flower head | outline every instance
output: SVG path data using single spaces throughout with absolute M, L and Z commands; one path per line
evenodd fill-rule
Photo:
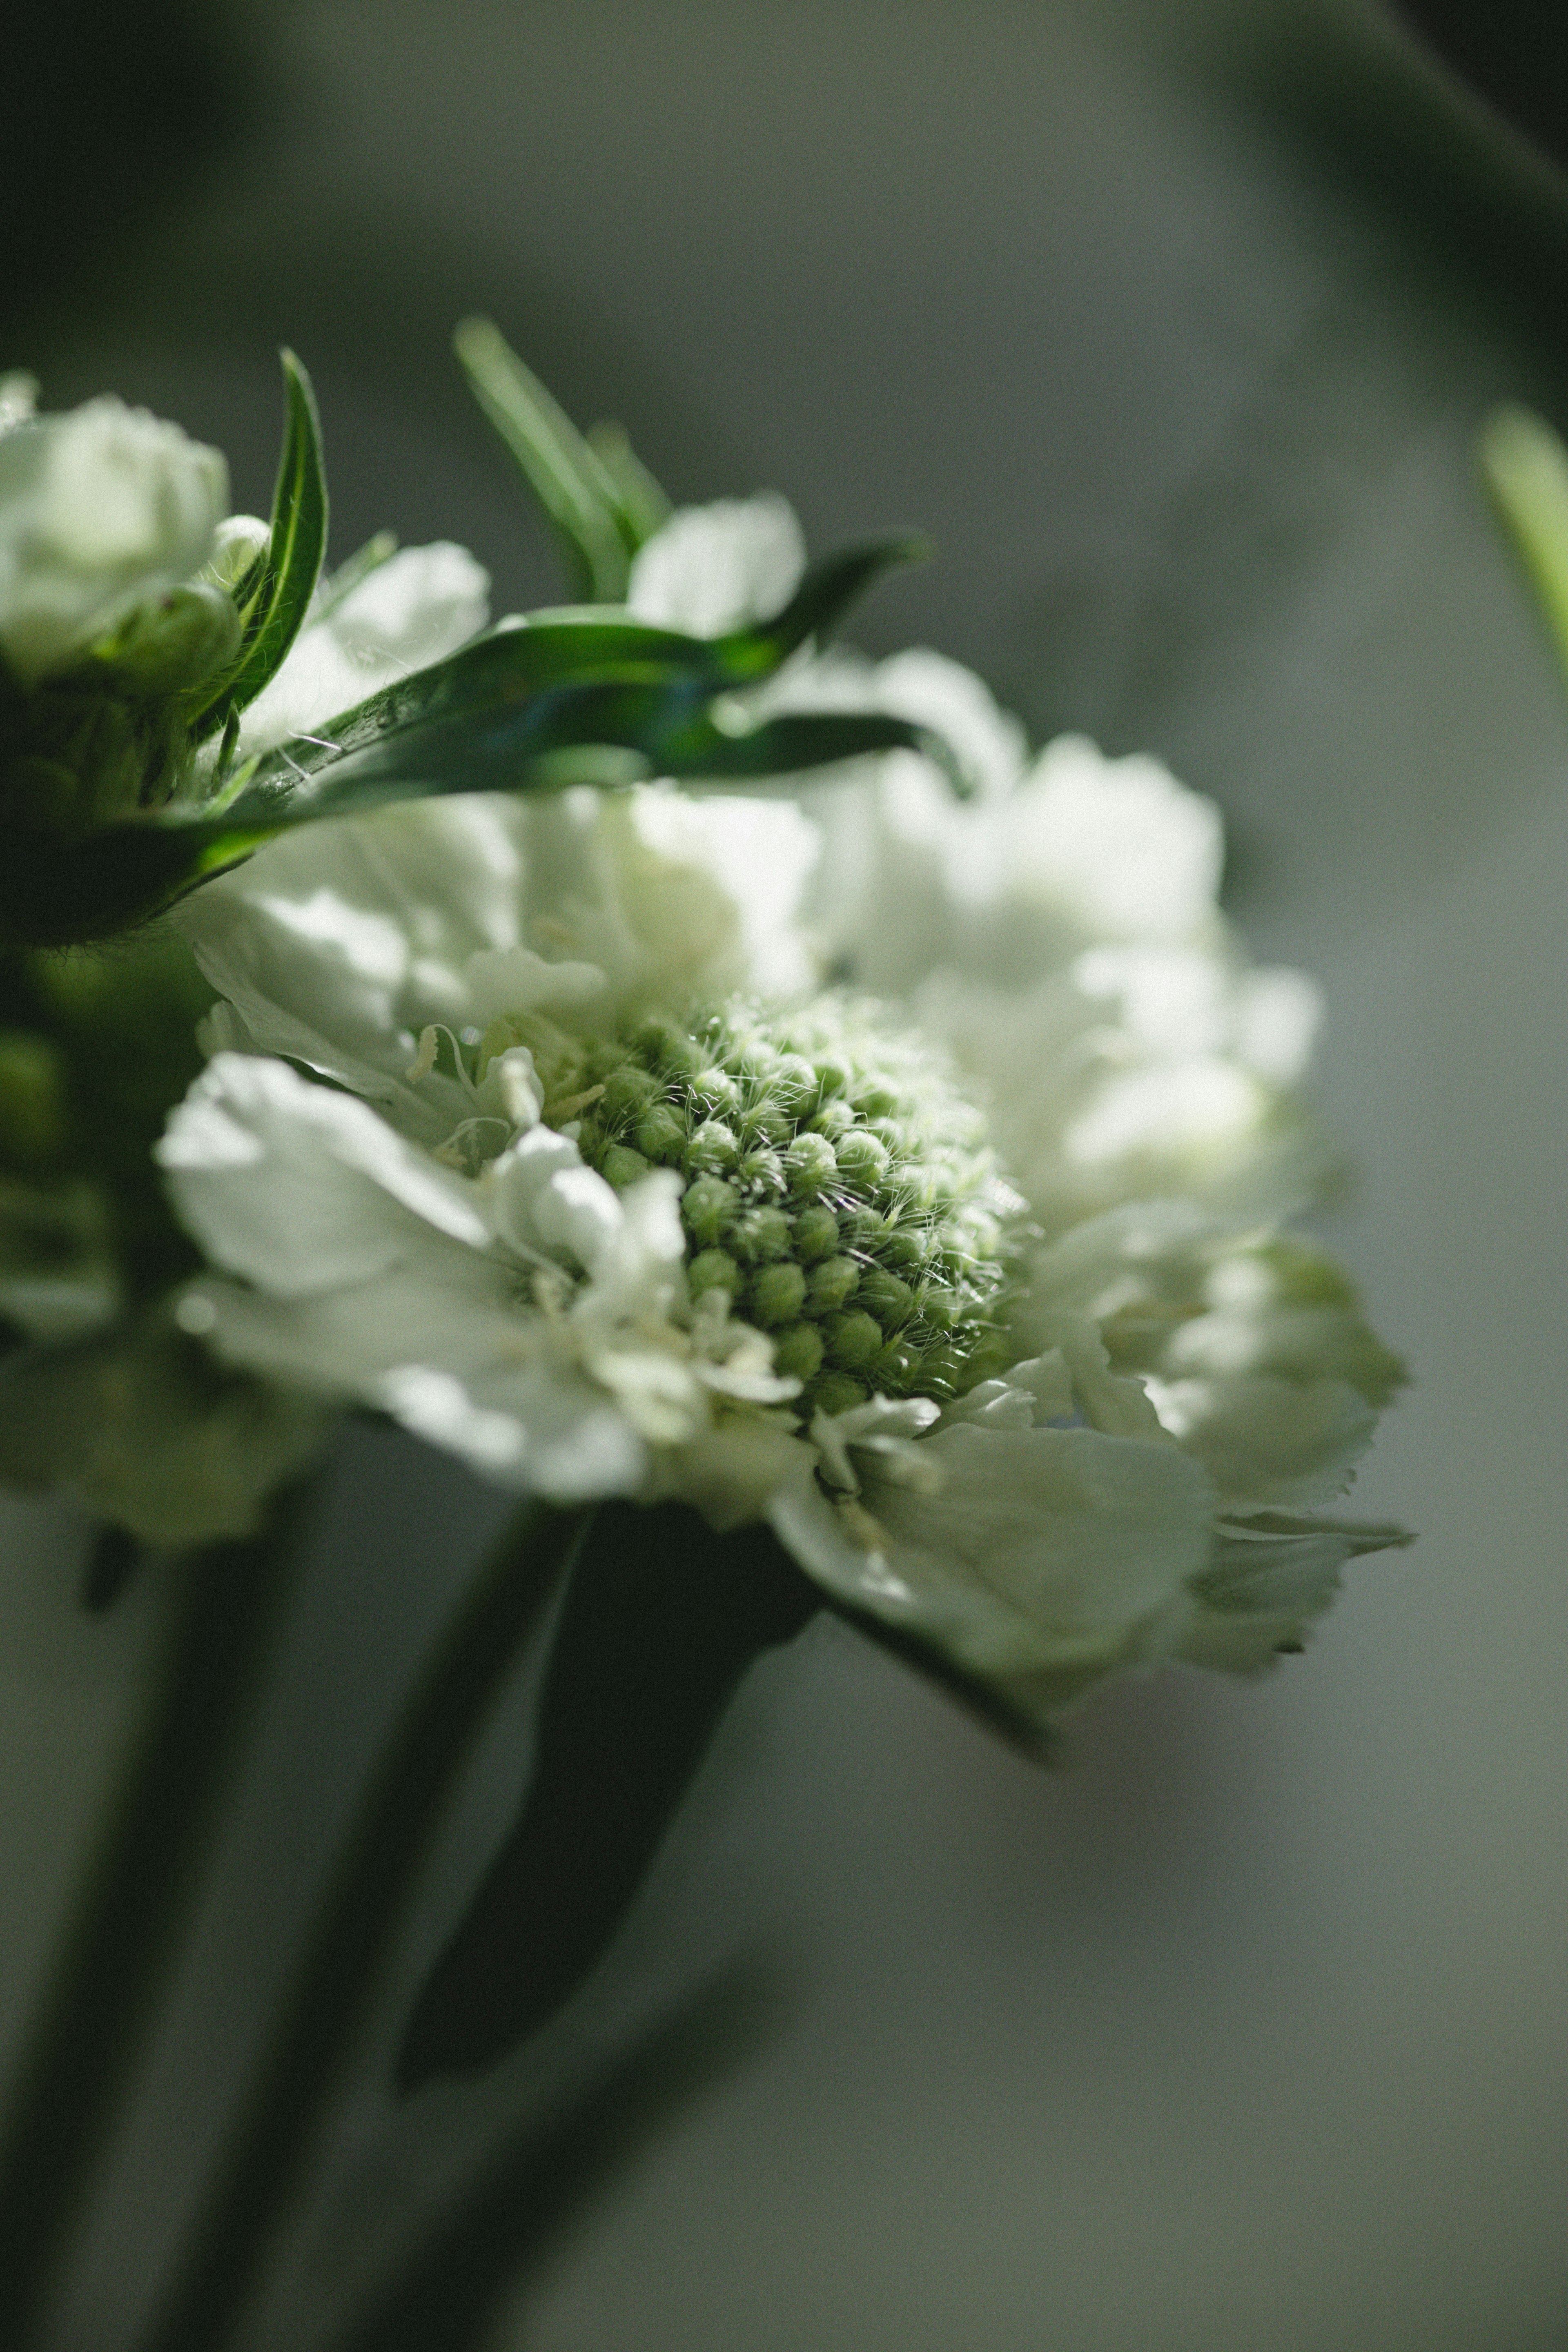
M 190 440 L 180 428 L 105 394 L 65 415 L 19 419 L 0 434 L 0 651 L 16 676 L 29 685 L 68 667 L 131 614 L 193 579 L 212 553 L 216 527 L 226 508 L 227 471 L 220 452 Z
M 666 787 L 521 805 L 479 801 L 387 813 L 276 845 L 192 902 L 185 922 L 220 1003 L 207 1031 L 216 1054 L 162 1147 L 176 1203 L 217 1269 L 187 1291 L 182 1318 L 230 1360 L 378 1405 L 500 1480 L 552 1494 L 685 1497 L 722 1526 L 763 1516 L 840 1604 L 939 1653 L 1020 1720 L 1037 1724 L 1111 1669 L 1178 1654 L 1241 1669 L 1263 1664 L 1326 1602 L 1343 1559 L 1394 1537 L 1304 1516 L 1342 1489 L 1398 1373 L 1328 1261 L 1280 1231 L 1325 1166 L 1295 1091 L 1317 1008 L 1308 982 L 1248 968 L 1217 908 L 1218 819 L 1150 761 L 1109 762 L 1078 740 L 1026 762 L 1021 736 L 973 679 L 930 656 L 833 666 L 861 695 L 950 725 L 984 788 L 966 808 L 910 753 L 776 801 L 688 800 Z M 777 511 L 679 518 L 637 559 L 668 619 L 721 628 L 745 601 L 748 554 L 782 562 Z M 696 618 L 679 601 L 683 563 L 727 531 L 733 562 Z M 809 662 L 775 693 L 822 691 Z

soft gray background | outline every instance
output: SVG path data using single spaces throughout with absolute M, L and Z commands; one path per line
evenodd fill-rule
M 1173 1677 L 1109 1694 L 1080 1718 L 1070 1770 L 1042 1779 L 842 1628 L 821 1628 L 753 1679 L 598 1993 L 487 2095 L 495 2123 L 590 2060 L 603 2023 L 743 1941 L 790 1957 L 793 2006 L 757 2053 L 626 2169 L 495 2337 L 552 2352 L 1550 2352 L 1568 2336 L 1563 1475 L 1568 702 L 1473 476 L 1476 422 L 1502 391 L 1567 409 L 1561 319 L 1568 217 L 1558 183 L 1383 25 L 1350 0 L 1086 0 L 501 5 L 300 4 L 218 14 L 258 92 L 199 167 L 89 231 L 17 330 L 55 406 L 111 383 L 230 449 L 240 503 L 266 502 L 276 429 L 273 344 L 287 337 L 313 366 L 325 415 L 341 553 L 378 525 L 466 539 L 493 565 L 503 604 L 552 593 L 545 557 L 445 358 L 453 317 L 489 309 L 577 415 L 620 414 L 678 496 L 784 488 L 819 546 L 894 521 L 931 528 L 941 561 L 884 593 L 863 633 L 876 646 L 928 638 L 985 670 L 1043 732 L 1069 724 L 1163 754 L 1233 822 L 1233 902 L 1258 951 L 1318 971 L 1330 1002 L 1321 1098 L 1362 1175 L 1331 1230 L 1417 1375 L 1356 1488 L 1357 1509 L 1418 1528 L 1415 1551 L 1363 1565 L 1312 1651 L 1258 1687 Z M 244 2053 L 395 1669 L 406 1665 L 492 1505 L 429 1456 L 367 1436 L 339 1482 L 265 1738 L 287 1810 L 250 1790 L 184 2000 L 120 2154 L 115 2207 L 78 2280 L 61 2345 L 119 2352 L 143 2252 L 174 2228 L 207 2149 L 215 2086 Z M 72 1613 L 69 1522 L 13 1504 L 3 1514 L 5 1937 L 19 2018 L 156 1631 L 156 1588 L 90 1626 Z M 461 2143 L 473 2109 L 441 2093 L 386 2134 L 378 2102 L 355 2110 L 271 2325 L 293 2346 L 339 2260 L 369 2265 Z M 472 1873 L 513 1778 L 520 1701 L 493 1740 L 421 1925 L 425 1945 Z

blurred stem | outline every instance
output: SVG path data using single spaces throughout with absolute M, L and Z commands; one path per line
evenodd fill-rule
M 129 2074 L 141 2051 L 188 1909 L 287 1579 L 281 1572 L 299 1525 L 299 1501 L 290 1498 L 257 1538 L 205 1548 L 181 1562 L 182 1602 L 140 1732 L 117 1781 L 117 1791 L 15 2081 L 0 2147 L 0 2265 L 8 2345 L 32 2342 L 51 2296 L 83 2195 L 105 2146 Z
M 533 1629 L 585 1531 L 593 1512 L 529 1506 L 521 1513 L 488 1561 L 410 1698 L 362 1800 L 272 2039 L 172 2291 L 143 2340 L 143 2352 L 216 2352 L 231 2340 L 296 2191 L 376 1986 L 379 1967 L 451 1787 L 526 1636 Z

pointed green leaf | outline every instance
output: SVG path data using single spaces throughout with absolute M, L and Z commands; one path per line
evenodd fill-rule
M 554 527 L 574 593 L 599 602 L 616 602 L 624 596 L 629 567 L 628 550 L 616 520 L 621 499 L 616 480 L 598 455 L 489 320 L 470 317 L 460 323 L 453 338 L 457 354 L 479 403 L 508 448 Z
M 1504 406 L 1492 413 L 1483 428 L 1479 447 L 1483 472 L 1531 579 L 1561 660 L 1568 664 L 1568 448 L 1544 419 L 1520 406 Z
M 673 505 L 660 485 L 637 457 L 623 426 L 608 421 L 591 425 L 584 438 L 608 477 L 616 499 L 616 518 L 628 552 L 634 554 L 669 518 Z
M 713 641 L 716 657 L 737 682 L 772 675 L 805 640 L 828 638 L 845 614 L 884 572 L 899 564 L 929 560 L 931 543 L 915 534 L 901 534 L 843 551 L 809 567 L 792 598 L 775 617 Z
M 543 2022 L 588 1978 L 625 1918 L 738 1684 L 763 1651 L 793 1638 L 819 1608 L 822 1597 L 763 1528 L 719 1536 L 688 1507 L 604 1506 L 575 1568 L 545 1668 L 532 1769 L 518 1820 L 416 2000 L 398 2065 L 403 2086 L 492 2063 Z
M 293 352 L 281 352 L 287 406 L 284 443 L 271 514 L 271 539 L 243 615 L 244 630 L 237 659 L 218 683 L 205 682 L 186 719 L 195 740 L 204 740 L 254 699 L 279 667 L 304 621 L 319 576 L 326 544 L 327 497 L 319 421 L 309 377 Z

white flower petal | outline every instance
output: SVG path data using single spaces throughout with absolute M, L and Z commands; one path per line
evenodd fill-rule
M 226 1053 L 218 1056 L 174 1113 L 157 1153 L 183 1215 L 216 1263 L 281 1296 L 363 1282 L 402 1263 L 431 1231 L 479 1250 L 489 1245 L 491 1233 L 471 1199 L 472 1189 L 406 1144 L 364 1102 L 304 1081 L 283 1063 Z
M 800 1563 L 841 1598 L 925 1642 L 1039 1722 L 1114 1666 L 1133 1663 L 1208 1556 L 1215 1495 L 1200 1467 L 1176 1449 L 1079 1430 L 999 1431 L 961 1425 L 922 1441 L 941 1464 L 942 1486 L 935 1495 L 915 1495 L 871 1474 L 863 1486 L 863 1507 L 885 1540 L 880 1548 L 858 1542 L 799 1486 L 782 1493 L 770 1514 Z
M 265 751 L 296 737 L 321 736 L 334 719 L 400 677 L 444 658 L 483 628 L 488 615 L 489 575 L 465 550 L 448 541 L 403 550 L 371 572 L 326 618 L 307 624 L 279 669 L 243 714 L 240 748 L 247 754 Z
M 105 395 L 65 415 L 32 418 L 0 435 L 0 649 L 16 674 L 30 682 L 69 663 L 136 606 L 190 579 L 206 561 L 227 499 L 227 468 L 219 452 L 190 441 L 179 428 Z
M 633 558 L 626 601 L 636 618 L 649 624 L 710 638 L 773 616 L 788 602 L 805 567 L 805 550 L 799 525 L 786 501 L 773 494 L 678 509 Z

